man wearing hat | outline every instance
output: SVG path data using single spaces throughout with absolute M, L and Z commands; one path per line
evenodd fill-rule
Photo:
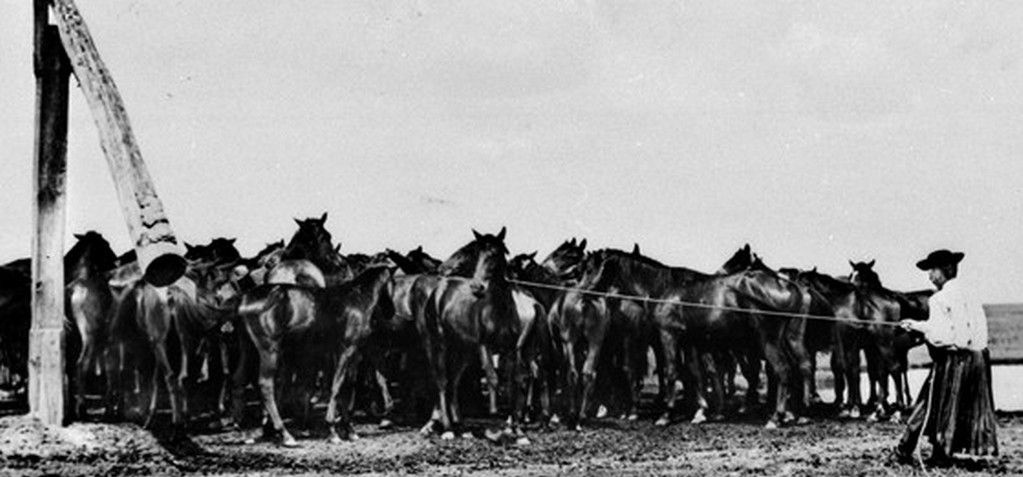
M 965 257 L 963 253 L 937 249 L 915 265 L 927 273 L 938 290 L 929 300 L 929 317 L 927 321 L 904 320 L 900 323 L 905 329 L 923 334 L 929 348 L 933 362 L 930 373 L 921 390 L 895 454 L 900 461 L 911 461 L 917 449 L 921 435 L 925 435 L 933 445 L 932 462 L 936 464 L 949 464 L 953 454 L 961 453 L 976 456 L 997 455 L 996 423 L 992 396 L 986 315 L 958 277 L 958 263 Z

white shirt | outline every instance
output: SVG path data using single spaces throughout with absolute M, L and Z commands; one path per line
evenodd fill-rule
M 981 304 L 973 300 L 971 295 L 966 291 L 960 279 L 954 279 L 949 281 L 929 299 L 929 317 L 927 321 L 919 322 L 917 327 L 931 344 L 938 347 L 951 346 L 979 351 L 988 347 L 987 319 Z

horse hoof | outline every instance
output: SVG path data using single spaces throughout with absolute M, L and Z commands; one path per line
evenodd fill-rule
M 330 444 L 341 444 L 343 441 L 340 436 L 339 436 L 335 434 L 330 436 L 328 440 Z
M 605 405 L 600 405 L 598 408 L 597 412 L 595 417 L 598 419 L 602 419 L 608 416 L 608 410 Z
M 873 412 L 867 416 L 865 420 L 872 423 L 876 422 L 879 420 L 877 412 Z
M 720 413 L 716 413 L 709 418 L 709 421 L 714 422 L 719 422 L 724 421 L 725 417 L 724 415 Z
M 446 432 L 442 433 L 441 438 L 443 440 L 452 440 L 456 437 L 455 436 L 454 432 L 450 431 L 444 431 Z
M 551 425 L 559 425 L 561 422 L 559 416 L 555 414 L 556 415 L 552 415 L 549 421 L 550 426 Z
M 849 412 L 849 416 L 847 416 L 851 419 L 858 419 L 861 417 L 861 413 L 857 407 L 853 407 Z
M 749 413 L 749 409 L 744 405 L 742 406 L 740 406 L 737 411 L 737 414 L 741 415 L 745 415 Z
M 299 445 L 297 441 L 292 437 L 288 436 L 283 439 L 282 440 L 281 444 L 283 447 L 290 448 L 294 448 L 299 447 Z
M 842 409 L 839 413 L 837 417 L 841 419 L 847 419 L 851 417 L 851 412 L 847 409 Z
M 531 442 L 529 438 L 523 436 L 516 439 L 515 444 L 518 446 L 527 446 L 531 444 Z
M 425 436 L 431 434 L 433 431 L 433 427 L 434 423 L 432 421 L 427 423 L 419 430 L 420 434 Z
M 778 428 L 779 427 L 777 422 L 773 420 L 770 420 L 765 424 L 764 429 L 767 430 L 774 430 Z
M 894 411 L 890 417 L 890 421 L 894 423 L 901 423 L 902 421 L 902 416 L 901 411 Z
M 502 435 L 501 431 L 489 429 L 485 429 L 484 434 L 484 438 L 494 443 L 500 442 Z
M 662 417 L 655 421 L 654 425 L 658 427 L 666 427 L 669 423 L 669 419 L 666 417 Z
M 387 419 L 382 419 L 377 427 L 382 430 L 386 430 L 392 428 L 394 424 L 391 420 Z
M 810 419 L 809 418 L 804 416 L 801 416 L 796 419 L 795 425 L 806 425 L 810 423 Z
M 577 424 L 576 424 L 573 429 L 573 430 L 577 432 L 581 432 L 582 430 L 582 429 L 581 425 Z
M 475 436 L 470 432 L 463 432 L 461 436 L 462 439 L 472 440 Z
M 697 412 L 691 420 L 690 423 L 693 424 L 700 424 L 706 421 L 707 419 L 705 415 L 703 410 L 702 409 L 697 411 Z
M 626 420 L 631 421 L 637 421 L 639 417 L 637 413 L 630 413 L 626 418 Z
M 360 440 L 360 436 L 356 433 L 355 432 L 351 432 L 350 434 L 349 432 L 348 439 L 351 441 L 356 441 Z

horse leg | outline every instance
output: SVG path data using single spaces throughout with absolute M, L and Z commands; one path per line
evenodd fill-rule
M 626 411 L 625 415 L 627 420 L 638 420 L 638 415 L 637 404 L 639 400 L 639 388 L 636 383 L 637 379 L 636 373 L 639 360 L 635 355 L 637 347 L 632 332 L 623 338 L 622 355 L 621 365 L 627 387 L 626 397 Z
M 344 438 L 357 441 L 358 437 L 351 425 L 347 402 L 340 405 L 341 391 L 345 385 L 351 369 L 357 358 L 357 344 L 351 343 L 343 349 L 337 361 L 331 385 L 331 393 L 326 414 L 326 421 L 330 431 L 329 442 L 336 444 L 342 442 L 342 438 L 338 433 L 338 428 L 343 427 Z M 341 420 L 338 419 L 338 410 L 339 404 L 341 408 Z
M 835 396 L 833 404 L 833 408 L 838 411 L 842 412 L 846 388 L 845 376 L 846 370 L 845 352 L 840 339 L 836 339 L 832 348 L 830 360 L 834 382 L 834 392 Z
M 498 413 L 497 403 L 499 384 L 498 377 L 494 365 L 492 355 L 487 346 L 483 344 L 479 345 L 480 362 L 487 382 L 488 404 L 489 405 L 488 412 L 492 417 Z
M 124 348 L 120 345 L 112 345 L 105 350 L 101 357 L 105 370 L 105 375 L 107 386 L 104 396 L 105 409 L 104 410 L 104 419 L 108 421 L 115 421 L 120 414 L 123 407 L 123 396 L 125 392 L 123 388 L 123 383 L 122 366 L 123 360 L 120 356 Z
M 76 364 L 76 392 L 75 415 L 78 420 L 84 420 L 87 416 L 86 393 L 86 379 L 95 361 L 95 354 L 96 348 L 94 340 L 88 338 L 88 334 L 82 331 L 82 349 Z
M 286 430 L 278 409 L 275 393 L 275 377 L 277 373 L 279 356 L 280 353 L 277 344 L 265 340 L 260 347 L 259 353 L 260 357 L 259 378 L 259 387 L 263 398 L 265 410 L 269 418 L 273 431 L 281 436 L 281 444 L 286 447 L 297 447 L 298 443 L 290 433 Z
M 783 350 L 779 345 L 780 338 L 761 330 L 761 338 L 765 357 L 771 368 L 771 374 L 776 382 L 776 390 L 774 398 L 774 407 L 765 427 L 769 429 L 778 428 L 779 420 L 786 418 L 788 396 L 790 388 L 789 380 L 791 373 Z M 761 319 L 761 328 L 764 324 Z
M 592 403 L 593 396 L 595 389 L 597 374 L 597 369 L 603 344 L 605 331 L 603 326 L 596 330 L 596 335 L 591 337 L 588 344 L 587 355 L 583 364 L 582 379 L 583 394 L 578 416 L 580 422 L 585 421 Z
M 577 354 L 574 344 L 571 339 L 565 344 L 565 358 L 563 362 L 565 370 L 564 375 L 567 397 L 566 416 L 570 423 L 576 430 L 580 430 L 580 424 L 576 419 L 578 415 L 578 405 L 580 400 L 579 391 L 579 369 L 577 365 Z
M 684 360 L 687 372 L 686 385 L 687 393 L 692 395 L 697 408 L 691 421 L 695 425 L 706 421 L 706 412 L 709 406 L 705 396 L 705 378 L 709 375 L 713 381 L 719 379 L 714 368 L 714 375 L 706 374 L 712 370 L 703 368 L 701 353 L 697 346 L 691 342 L 683 344 L 685 356 Z
M 737 411 L 738 414 L 743 415 L 747 413 L 759 404 L 759 380 L 760 366 L 759 359 L 755 360 L 747 353 L 736 351 L 733 354 L 740 370 L 747 384 L 747 388 L 742 401 Z
M 725 393 L 724 389 L 725 381 L 731 381 L 734 383 L 734 362 L 728 361 L 729 365 L 729 370 L 724 372 L 718 367 L 714 353 L 704 350 L 697 350 L 700 359 L 700 363 L 707 374 L 710 378 L 712 393 L 712 404 L 707 408 L 713 410 L 712 420 L 722 420 L 725 407 Z M 733 376 L 732 378 L 725 377 L 730 374 Z
M 860 383 L 860 353 L 857 345 L 851 343 L 845 347 L 846 379 L 846 384 L 848 388 L 848 402 L 840 417 L 846 417 L 856 419 L 860 417 L 861 396 Z
M 675 385 L 677 374 L 676 370 L 678 345 L 674 333 L 669 330 L 661 328 L 658 332 L 662 357 L 661 361 L 663 368 L 662 372 L 663 388 L 660 392 L 664 394 L 664 409 L 661 415 L 655 422 L 655 426 L 667 426 L 670 422 L 676 410 L 677 391 Z
M 450 415 L 451 423 L 449 428 L 451 432 L 456 433 L 460 430 L 462 418 L 460 411 L 459 398 L 459 388 L 463 376 L 469 364 L 467 359 L 462 359 L 461 353 L 454 351 L 451 355 L 452 359 L 449 365 L 454 367 L 452 377 L 450 384 Z M 497 385 L 495 373 L 495 381 L 490 387 L 490 392 L 496 394 Z M 467 432 L 463 437 L 470 438 L 473 436 Z M 489 352 L 487 361 L 490 361 Z M 491 361 L 491 372 L 493 370 Z
M 156 364 L 159 368 L 164 378 L 165 385 L 168 392 L 172 415 L 172 426 L 175 433 L 179 432 L 184 425 L 181 404 L 182 389 L 170 363 L 167 353 L 165 342 L 156 342 L 154 345 L 154 356 Z
M 811 355 L 805 347 L 805 334 L 806 320 L 801 318 L 792 318 L 786 324 L 787 347 L 794 361 L 794 369 L 800 385 L 800 412 L 805 415 L 797 419 L 797 424 L 808 422 L 805 413 L 809 410 L 812 394 L 812 385 L 815 380 L 812 363 Z

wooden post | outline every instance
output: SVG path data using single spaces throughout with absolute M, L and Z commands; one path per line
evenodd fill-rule
M 47 425 L 62 425 L 64 418 L 65 377 L 63 366 L 64 279 L 63 248 L 65 221 L 66 142 L 68 114 L 68 97 L 70 65 L 61 45 L 56 27 L 48 26 L 45 0 L 35 0 L 35 42 L 34 67 L 36 79 L 36 111 L 34 163 L 34 233 L 32 245 L 32 318 L 29 340 L 29 383 L 28 392 L 30 412 Z
M 180 245 L 172 230 L 134 137 L 122 99 L 107 68 L 100 57 L 82 16 L 72 0 L 52 0 L 60 38 L 98 128 L 102 147 L 118 193 L 119 202 L 135 247 L 140 266 L 147 281 L 158 286 L 169 285 L 182 276 L 186 266 Z

